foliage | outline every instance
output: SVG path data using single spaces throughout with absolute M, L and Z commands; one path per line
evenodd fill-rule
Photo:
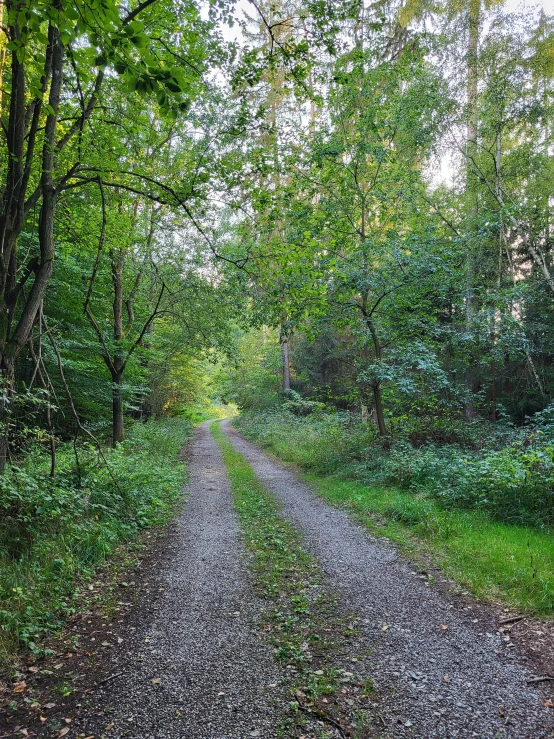
M 330 474 L 374 484 L 391 484 L 413 493 L 432 497 L 444 508 L 476 508 L 503 522 L 539 527 L 550 531 L 554 525 L 554 451 L 550 435 L 543 432 L 506 430 L 504 435 L 499 435 L 497 429 L 486 438 L 478 424 L 473 430 L 473 438 L 465 431 L 468 445 L 452 444 L 435 445 L 427 443 L 415 447 L 397 428 L 397 437 L 384 444 L 376 439 L 374 427 L 354 420 L 346 414 L 320 413 L 303 418 L 284 408 L 262 414 L 242 416 L 237 422 L 253 439 L 293 463 L 319 474 Z M 511 444 L 494 448 L 506 443 L 506 434 L 513 440 Z
M 182 444 L 190 435 L 190 423 L 185 420 L 166 420 L 134 425 L 130 439 L 114 449 L 104 450 L 105 460 L 94 446 L 65 444 L 59 451 L 59 464 L 56 478 L 49 477 L 49 459 L 39 447 L 35 447 L 20 466 L 11 466 L 0 479 L 0 647 L 3 661 L 18 645 L 36 649 L 42 636 L 60 627 L 66 617 L 72 613 L 75 596 L 98 567 L 102 567 L 119 543 L 133 538 L 140 529 L 163 524 L 172 513 L 181 495 L 184 466 L 176 460 Z
M 227 364 L 226 377 L 221 377 L 220 382 L 224 396 L 238 405 L 239 409 L 264 410 L 278 404 L 280 399 L 279 392 L 280 387 L 279 376 L 281 366 L 279 352 L 275 339 L 275 333 L 267 329 L 258 329 L 243 334 L 237 342 L 238 354 L 235 360 Z

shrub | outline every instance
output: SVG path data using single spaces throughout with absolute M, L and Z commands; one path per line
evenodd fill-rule
M 114 449 L 104 449 L 106 464 L 92 445 L 80 449 L 76 458 L 71 444 L 62 445 L 58 451 L 58 466 L 55 479 L 48 476 L 49 460 L 37 449 L 19 466 L 10 466 L 0 478 L 0 659 L 6 659 L 19 643 L 34 649 L 41 635 L 58 627 L 72 610 L 74 592 L 79 582 L 91 576 L 96 568 L 104 563 L 119 542 L 130 539 L 142 528 L 161 524 L 167 520 L 180 496 L 184 467 L 178 460 L 179 449 L 190 433 L 190 422 L 176 419 L 134 425 L 128 441 Z
M 370 484 L 393 484 L 419 495 L 434 497 L 444 507 L 477 508 L 487 512 L 491 517 L 504 522 L 550 528 L 554 526 L 554 445 L 549 442 L 551 433 L 486 429 L 479 443 L 467 444 L 471 434 L 476 440 L 476 429 L 468 430 L 463 446 L 456 444 L 435 445 L 428 442 L 415 446 L 408 440 L 413 429 L 409 428 L 404 437 L 397 431 L 396 437 L 385 444 L 377 438 L 371 425 L 352 422 L 346 414 L 315 413 L 307 417 L 299 417 L 286 408 L 255 416 L 245 415 L 237 423 L 250 437 L 262 445 L 273 450 L 285 460 L 320 474 L 330 474 Z M 507 439 L 512 441 L 498 450 L 494 444 Z

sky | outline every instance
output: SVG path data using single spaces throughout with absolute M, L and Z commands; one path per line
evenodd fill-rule
M 554 0 L 539 0 L 536 2 L 530 2 L 527 0 L 522 1 L 520 0 L 508 0 L 506 3 L 506 8 L 511 11 L 520 8 L 524 8 L 537 6 L 542 7 L 547 14 L 554 14 Z
M 505 0 L 505 8 L 510 12 L 514 11 L 518 9 L 522 10 L 533 7 L 543 8 L 546 14 L 550 15 L 554 15 L 554 0 Z M 248 0 L 237 0 L 236 5 L 237 15 L 241 17 L 244 10 L 251 16 L 255 16 L 256 12 L 254 8 Z M 241 33 L 239 28 L 236 24 L 233 29 L 223 28 L 224 37 L 229 41 L 240 41 L 241 37 Z

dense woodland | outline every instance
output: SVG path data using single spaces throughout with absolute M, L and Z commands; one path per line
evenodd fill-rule
M 70 605 L 72 584 L 139 528 L 165 520 L 174 502 L 179 471 L 171 462 L 192 421 L 241 409 L 243 430 L 266 444 L 299 449 L 295 462 L 323 471 L 392 484 L 433 497 L 445 506 L 478 507 L 492 517 L 549 531 L 554 521 L 554 168 L 553 164 L 554 22 L 530 2 L 515 11 L 499 0 L 349 0 L 344 2 L 153 0 L 125 3 L 108 0 L 4 0 L 0 6 L 0 362 L 2 393 L 0 408 L 0 617 L 8 640 L 32 645 Z

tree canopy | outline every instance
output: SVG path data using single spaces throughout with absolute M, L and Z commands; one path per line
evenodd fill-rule
M 366 408 L 383 437 L 398 418 L 415 413 L 432 425 L 437 416 L 518 423 L 549 406 L 553 389 L 552 158 L 553 20 L 531 6 L 514 15 L 501 3 L 249 2 L 247 12 L 229 2 L 146 0 L 123 5 L 106 0 L 4 2 L 0 40 L 1 193 L 0 218 L 0 364 L 3 392 L 1 466 L 34 434 L 44 434 L 54 449 L 58 439 L 111 426 L 112 443 L 123 441 L 125 420 L 173 411 L 199 385 L 202 363 L 229 362 L 229 375 L 217 392 L 246 399 L 236 370 L 249 343 L 243 332 L 263 331 L 281 346 L 282 387 L 344 409 Z

